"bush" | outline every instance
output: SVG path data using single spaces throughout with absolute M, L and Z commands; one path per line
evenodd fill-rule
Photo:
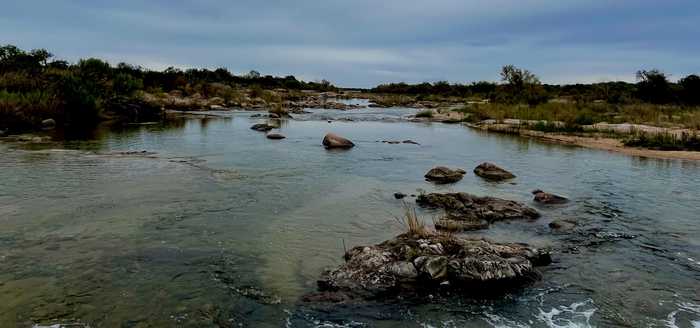
M 433 111 L 431 110 L 424 110 L 419 112 L 414 116 L 417 118 L 432 118 L 433 116 Z
M 700 151 L 700 136 L 696 133 L 690 133 L 684 132 L 679 136 L 669 133 L 665 133 L 651 134 L 643 132 L 638 132 L 623 140 L 624 146 L 641 147 L 660 150 L 681 150 Z

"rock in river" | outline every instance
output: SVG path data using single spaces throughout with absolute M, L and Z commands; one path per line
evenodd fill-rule
M 278 140 L 287 138 L 283 135 L 278 133 L 269 133 L 265 136 L 269 139 Z
M 326 149 L 337 148 L 351 148 L 355 146 L 355 144 L 349 140 L 332 133 L 327 133 L 322 142 Z
M 539 203 L 546 204 L 563 204 L 568 202 L 568 199 L 564 197 L 558 195 L 547 193 L 538 189 L 531 192 L 534 196 L 534 201 Z
M 479 176 L 486 179 L 491 180 L 498 181 L 510 179 L 517 177 L 515 175 L 499 167 L 494 164 L 486 162 L 481 164 L 474 169 L 474 173 Z
M 456 182 L 461 180 L 466 172 L 460 169 L 453 170 L 449 168 L 441 166 L 438 166 L 428 171 L 425 176 L 426 180 L 441 184 L 452 183 Z
M 259 123 L 261 124 L 256 124 L 251 127 L 251 129 L 256 131 L 265 132 L 272 130 L 275 127 L 264 123 Z
M 440 208 L 445 210 L 446 216 L 438 220 L 435 224 L 437 229 L 460 230 L 475 230 L 487 228 L 490 223 L 503 220 L 522 219 L 536 219 L 541 215 L 535 210 L 515 201 L 508 200 L 492 197 L 481 197 L 465 193 L 431 193 L 419 195 L 415 202 L 421 207 L 434 208 Z
M 428 298 L 443 291 L 453 291 L 472 296 L 493 293 L 533 281 L 540 277 L 535 267 L 549 264 L 551 260 L 549 253 L 523 244 L 495 243 L 480 239 L 467 239 L 430 234 L 404 234 L 375 246 L 359 246 L 348 251 L 345 255 L 346 262 L 338 268 L 326 271 L 318 282 L 319 292 L 303 297 L 309 301 L 342 302 L 354 299 L 384 299 L 398 297 L 411 297 Z

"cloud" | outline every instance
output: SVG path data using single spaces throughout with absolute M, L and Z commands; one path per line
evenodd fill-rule
M 72 60 L 89 56 L 101 56 L 113 61 L 126 61 L 152 68 L 174 65 L 185 67 L 226 67 L 237 73 L 255 69 L 268 74 L 304 76 L 315 79 L 325 78 L 345 86 L 371 86 L 378 83 L 403 80 L 410 82 L 445 80 L 454 81 L 496 80 L 500 66 L 511 63 L 525 67 L 540 74 L 547 82 L 585 82 L 603 79 L 633 79 L 634 70 L 656 66 L 676 76 L 700 71 L 696 56 L 700 46 L 695 40 L 700 30 L 700 3 L 695 0 L 677 0 L 661 2 L 653 0 L 495 0 L 487 2 L 474 0 L 355 0 L 241 1 L 207 0 L 201 1 L 169 0 L 104 2 L 56 0 L 52 2 L 25 0 L 4 4 L 0 17 L 0 42 L 12 43 L 24 48 L 47 48 L 58 56 Z

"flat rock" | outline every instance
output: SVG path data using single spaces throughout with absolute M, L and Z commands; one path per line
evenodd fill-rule
M 488 228 L 489 224 L 497 221 L 521 219 L 537 219 L 540 215 L 537 211 L 518 202 L 492 197 L 481 197 L 465 193 L 431 193 L 419 195 L 415 202 L 420 206 L 427 208 L 440 208 L 446 211 L 446 216 L 436 222 L 436 228 L 440 229 L 457 230 L 475 230 Z
M 474 169 L 474 173 L 479 176 L 486 179 L 496 181 L 500 181 L 515 178 L 516 176 L 510 172 L 507 171 L 499 167 L 494 164 L 486 162 L 481 164 Z
M 541 276 L 534 267 L 549 264 L 551 260 L 549 253 L 523 244 L 496 243 L 481 239 L 468 239 L 442 236 L 437 234 L 417 235 L 404 234 L 377 245 L 354 247 L 345 254 L 345 263 L 338 268 L 325 271 L 318 283 L 319 292 L 304 296 L 304 301 L 343 302 L 354 300 L 387 299 L 408 296 L 430 298 L 435 294 L 445 290 L 461 293 L 467 296 L 480 296 L 484 293 L 493 293 L 532 282 Z
M 261 123 L 251 126 L 251 129 L 256 131 L 265 132 L 272 130 L 275 127 L 264 123 Z
M 544 192 L 544 191 L 538 189 L 531 192 L 534 196 L 534 201 L 539 203 L 546 204 L 552 204 L 550 205 L 559 204 L 564 204 L 568 202 L 568 199 L 562 196 Z
M 287 137 L 283 135 L 278 133 L 269 133 L 265 136 L 269 139 L 277 140 L 284 139 Z
M 326 149 L 339 148 L 345 148 L 345 149 L 354 147 L 355 145 L 354 143 L 347 139 L 332 133 L 327 133 L 322 142 Z
M 460 169 L 455 169 L 455 170 L 442 166 L 438 166 L 428 171 L 425 175 L 425 179 L 429 181 L 441 184 L 453 183 L 461 180 L 466 172 Z

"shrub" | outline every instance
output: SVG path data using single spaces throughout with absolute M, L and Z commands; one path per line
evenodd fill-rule
M 633 134 L 629 137 L 623 140 L 624 146 L 651 148 L 649 149 L 668 150 L 681 150 L 700 151 L 700 136 L 696 133 L 691 133 L 683 132 L 680 136 L 670 133 L 657 133 L 653 134 L 642 132 L 638 132 Z
M 432 118 L 433 116 L 433 111 L 428 109 L 429 110 L 424 110 L 419 112 L 414 116 L 417 118 Z

